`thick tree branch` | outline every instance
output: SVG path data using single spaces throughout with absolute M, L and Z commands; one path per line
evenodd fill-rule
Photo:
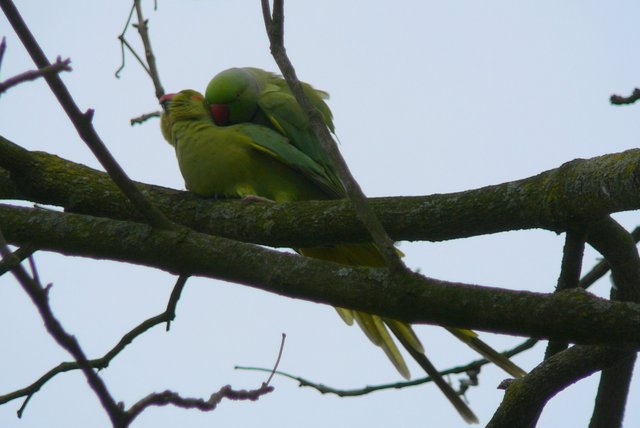
M 513 230 L 541 228 L 560 232 L 579 221 L 585 223 L 615 212 L 640 209 L 640 149 L 583 160 L 579 159 L 529 178 L 457 193 L 393 198 L 371 198 L 370 203 L 393 239 L 439 241 Z M 338 242 L 360 242 L 370 239 L 347 201 L 315 201 L 275 204 L 245 204 L 240 202 L 205 199 L 189 193 L 137 183 L 143 193 L 172 220 L 203 232 L 239 240 L 273 246 L 294 247 L 308 247 Z M 46 153 L 28 151 L 0 136 L 0 169 L 0 198 L 19 199 L 61 206 L 70 211 L 117 218 L 143 220 L 129 205 L 106 174 Z
M 329 155 L 335 166 L 337 175 L 343 184 L 359 218 L 375 242 L 391 272 L 402 272 L 406 269 L 390 238 L 381 223 L 368 203 L 366 197 L 348 167 L 319 112 L 311 103 L 304 92 L 301 84 L 296 75 L 295 70 L 286 53 L 284 42 L 284 10 L 283 0 L 274 0 L 273 13 L 272 16 L 268 0 L 262 0 L 262 7 L 265 26 L 270 42 L 270 48 L 273 56 L 296 99 L 309 119 L 312 128 L 323 148 Z
M 557 283 L 556 292 L 575 288 L 579 286 L 582 263 L 585 245 L 585 232 L 581 228 L 578 230 L 568 230 L 565 235 L 565 244 L 563 250 L 563 255 L 560 275 Z M 568 348 L 568 343 L 551 341 L 548 344 L 545 354 L 545 359 L 555 354 Z
M 515 380 L 508 387 L 503 402 L 488 424 L 486 428 L 505 428 L 520 427 L 524 428 L 534 426 L 545 404 L 558 393 L 575 382 L 596 372 L 617 363 L 625 355 L 624 351 L 601 347 L 574 346 L 569 349 L 558 353 L 547 359 L 524 378 Z
M 640 257 L 633 237 L 623 228 L 609 217 L 601 221 L 590 224 L 588 228 L 588 239 L 591 245 L 599 251 L 608 261 L 611 267 L 614 286 L 611 292 L 611 299 L 639 303 L 640 299 Z M 635 351 L 628 351 L 618 364 L 602 371 L 594 410 L 590 424 L 590 428 L 603 427 L 609 427 L 614 428 L 622 426 L 625 407 L 637 355 Z
M 89 110 L 85 113 L 81 112 L 59 75 L 55 73 L 48 73 L 43 76 L 47 83 L 76 129 L 80 137 L 87 145 L 117 185 L 141 214 L 154 226 L 167 229 L 174 227 L 160 211 L 148 202 L 113 157 L 94 129 L 92 122 L 93 110 Z M 38 68 L 42 69 L 52 66 L 11 0 L 0 0 L 0 7 Z
M 385 270 L 361 267 L 349 267 L 279 252 L 252 245 L 184 230 L 170 231 L 155 230 L 147 225 L 88 216 L 0 205 L 0 227 L 5 231 L 8 241 L 15 245 L 31 245 L 36 248 L 72 255 L 129 262 L 158 268 L 175 274 L 190 274 L 232 281 L 290 297 L 359 310 L 411 323 L 428 323 L 582 343 L 640 347 L 640 305 L 626 302 L 612 302 L 592 296 L 582 290 L 568 291 L 551 295 L 440 281 L 412 273 L 403 276 L 402 281 L 388 282 Z

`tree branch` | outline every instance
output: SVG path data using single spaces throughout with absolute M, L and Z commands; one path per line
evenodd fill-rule
M 547 359 L 523 378 L 514 380 L 508 387 L 502 403 L 488 424 L 486 428 L 503 428 L 520 427 L 525 428 L 534 426 L 545 404 L 558 393 L 575 382 L 605 368 L 617 363 L 626 353 L 622 350 L 617 350 L 601 347 L 575 346 L 554 355 Z
M 140 0 L 134 0 L 134 6 L 136 11 L 138 22 L 136 26 L 141 38 L 145 51 L 149 74 L 154 85 L 156 98 L 159 100 L 165 93 L 164 89 L 161 84 L 159 75 L 148 32 L 148 20 L 145 20 L 142 13 L 142 9 Z
M 611 267 L 614 286 L 611 292 L 611 299 L 640 303 L 640 257 L 633 237 L 614 220 L 607 218 L 589 225 L 588 232 L 589 243 L 601 253 L 608 261 Z M 630 384 L 636 359 L 636 351 L 627 351 L 621 361 L 613 367 L 603 370 L 601 377 L 590 427 L 621 427 Z
M 322 394 L 333 394 L 342 397 L 350 397 L 366 395 L 378 391 L 390 389 L 400 389 L 424 384 L 432 381 L 431 377 L 425 377 L 408 381 L 377 385 L 368 386 L 356 389 L 341 389 L 335 388 L 319 383 L 313 382 L 302 377 L 293 375 L 280 371 L 276 371 L 275 373 L 298 382 L 300 387 L 310 387 L 316 390 Z M 479 372 L 481 367 L 491 363 L 485 359 L 478 359 L 467 364 L 440 371 L 442 376 L 472 372 Z M 512 349 L 501 353 L 507 357 L 511 357 L 531 348 L 538 342 L 536 339 L 528 339 Z M 270 372 L 272 369 L 252 367 L 236 366 L 235 369 L 242 370 L 250 370 Z
M 70 59 L 62 60 L 59 56 L 55 63 L 37 70 L 32 70 L 19 74 L 0 83 L 0 94 L 17 85 L 28 81 L 32 81 L 51 73 L 59 73 L 65 71 L 71 71 L 70 63 Z
M 0 230 L 0 252 L 4 260 L 8 260 L 13 265 L 12 272 L 39 312 L 49 333 L 59 345 L 73 356 L 85 376 L 90 387 L 94 391 L 113 424 L 114 428 L 124 427 L 123 420 L 123 413 L 114 400 L 103 381 L 93 370 L 89 364 L 87 358 L 75 337 L 67 333 L 54 315 L 50 307 L 46 290 L 40 284 L 30 277 L 20 264 L 10 260 L 15 257 L 9 250 L 2 232 Z
M 169 300 L 165 311 L 144 321 L 124 335 L 116 345 L 103 356 L 99 358 L 93 359 L 87 361 L 88 366 L 94 369 L 103 369 L 107 368 L 112 360 L 131 343 L 139 336 L 158 324 L 167 322 L 167 331 L 169 327 L 169 324 L 175 317 L 176 306 L 186 282 L 184 278 L 180 277 L 174 287 Z M 26 405 L 32 396 L 42 388 L 46 383 L 57 375 L 66 372 L 83 368 L 80 364 L 74 361 L 61 363 L 47 372 L 34 382 L 28 386 L 4 395 L 0 395 L 0 405 L 21 397 L 27 397 L 18 411 L 18 417 L 21 417 Z
M 575 288 L 579 286 L 582 263 L 585 245 L 585 232 L 582 230 L 569 230 L 566 232 L 564 249 L 560 275 L 557 283 L 556 292 Z M 546 359 L 555 354 L 568 348 L 568 343 L 552 341 L 548 343 L 544 358 Z
M 92 123 L 93 110 L 89 110 L 85 113 L 81 112 L 58 74 L 49 73 L 44 75 L 46 81 L 76 129 L 79 135 L 91 150 L 116 184 L 141 214 L 153 225 L 159 228 L 168 229 L 174 227 L 163 214 L 147 201 L 115 160 L 102 141 L 95 130 Z M 0 7 L 33 60 L 40 69 L 51 66 L 40 46 L 33 36 L 11 0 L 0 0 Z
M 394 240 L 440 241 L 514 230 L 541 228 L 557 232 L 562 231 L 578 222 L 586 223 L 615 212 L 640 209 L 640 149 L 569 162 L 558 168 L 524 179 L 462 192 L 424 196 L 385 198 L 371 198 L 370 203 Z M 343 242 L 359 242 L 371 240 L 347 201 L 313 201 L 271 204 L 244 204 L 238 201 L 206 199 L 192 194 L 155 186 L 137 183 L 144 194 L 172 220 L 202 232 L 264 245 L 300 248 Z M 21 199 L 64 207 L 68 211 L 125 219 L 144 220 L 125 200 L 106 174 L 43 152 L 30 152 L 0 136 L 0 166 L 11 173 L 0 173 L 0 198 Z
M 158 268 L 176 274 L 189 274 L 221 279 L 244 284 L 282 295 L 368 312 L 410 323 L 428 323 L 581 343 L 599 343 L 614 346 L 640 346 L 640 305 L 627 302 L 612 302 L 592 296 L 582 290 L 568 291 L 552 295 L 462 284 L 430 279 L 414 273 L 403 276 L 402 281 L 388 282 L 386 274 L 378 269 L 362 267 L 350 267 L 279 252 L 248 244 L 186 230 L 168 231 L 156 230 L 143 224 L 79 215 L 0 205 L 0 225 L 13 245 L 31 245 L 36 248 L 72 255 L 129 262 Z
M 184 398 L 174 392 L 168 390 L 161 393 L 154 393 L 149 395 L 132 406 L 127 412 L 128 422 L 130 423 L 146 409 L 151 406 L 161 406 L 172 405 L 187 409 L 197 409 L 203 411 L 211 411 L 215 410 L 218 404 L 225 398 L 232 400 L 245 400 L 256 401 L 262 396 L 273 391 L 274 387 L 263 384 L 260 388 L 253 390 L 235 390 L 229 385 L 224 386 L 217 392 L 211 395 L 209 399 L 205 400 L 197 398 Z
M 610 103 L 614 105 L 623 105 L 632 104 L 636 102 L 636 101 L 640 99 L 640 88 L 635 88 L 630 96 L 613 95 L 610 96 Z
M 269 0 L 262 0 L 262 7 L 265 26 L 270 42 L 270 48 L 273 56 L 297 101 L 309 119 L 313 131 L 324 149 L 329 155 L 335 166 L 337 175 L 345 187 L 347 195 L 351 201 L 358 217 L 369 233 L 383 256 L 386 263 L 392 273 L 406 271 L 406 268 L 395 248 L 391 239 L 367 202 L 366 197 L 348 167 L 320 114 L 309 101 L 296 75 L 295 70 L 286 53 L 283 36 L 284 30 L 284 23 L 283 0 L 274 0 L 273 17 L 270 10 Z

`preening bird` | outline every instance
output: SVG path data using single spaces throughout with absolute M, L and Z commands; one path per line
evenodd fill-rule
M 170 94 L 163 97 L 165 111 L 161 119 L 161 126 L 164 137 L 175 149 L 179 165 L 187 189 L 205 197 L 219 196 L 234 197 L 258 196 L 278 202 L 345 198 L 345 192 L 328 159 L 313 149 L 306 151 L 308 147 L 317 147 L 317 141 L 295 141 L 301 135 L 307 135 L 305 131 L 287 131 L 290 127 L 305 130 L 303 122 L 292 119 L 283 127 L 281 119 L 277 121 L 278 125 L 265 126 L 264 117 L 269 117 L 268 113 L 255 113 L 246 120 L 237 123 L 227 120 L 228 126 L 218 126 L 214 121 L 217 104 L 209 104 L 200 93 L 192 90 L 185 90 L 175 94 Z M 410 378 L 408 367 L 391 336 L 390 331 L 434 381 L 468 423 L 478 423 L 477 418 L 460 397 L 440 375 L 424 354 L 424 348 L 410 326 L 398 321 L 344 308 L 336 309 L 347 325 L 355 320 L 373 343 L 382 348 L 401 375 Z M 384 260 L 372 243 L 358 244 L 341 243 L 331 246 L 295 249 L 306 256 L 349 265 L 384 267 Z M 525 372 L 479 339 L 472 330 L 448 328 L 451 333 L 515 377 L 522 377 Z M 326 108 L 325 122 L 332 129 L 330 112 L 320 97 L 323 93 L 317 92 L 317 96 Z M 236 92 L 245 105 L 252 104 L 244 94 Z M 228 107 L 229 112 L 237 110 L 232 106 Z M 285 96 L 289 89 L 282 89 Z

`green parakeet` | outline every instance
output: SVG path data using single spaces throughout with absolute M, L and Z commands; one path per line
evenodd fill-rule
M 210 81 L 206 89 L 205 98 L 210 107 L 213 119 L 220 126 L 249 122 L 263 125 L 271 128 L 286 136 L 292 144 L 332 173 L 333 169 L 330 158 L 317 139 L 304 112 L 295 99 L 286 82 L 281 76 L 258 68 L 244 67 L 246 68 L 232 68 L 221 72 Z M 331 132 L 335 132 L 332 114 L 324 99 L 328 99 L 328 93 L 316 89 L 306 83 L 302 83 L 303 89 L 310 102 L 320 113 L 325 123 Z
M 294 201 L 320 199 L 335 199 L 344 197 L 344 189 L 335 179 L 333 173 L 291 143 L 290 139 L 267 127 L 250 123 L 244 123 L 228 126 L 217 126 L 211 118 L 210 111 L 201 94 L 191 90 L 186 90 L 174 95 L 165 96 L 165 112 L 162 117 L 161 124 L 163 135 L 175 148 L 178 161 L 187 189 L 203 196 L 223 195 L 229 197 L 241 197 L 255 195 L 277 201 Z M 396 321 L 352 310 L 338 308 L 338 312 L 347 323 L 357 322 L 373 343 L 381 347 L 398 370 L 405 378 L 409 378 L 409 371 L 388 330 L 392 332 L 420 365 L 430 375 L 467 422 L 477 422 L 477 418 L 456 393 L 442 378 L 424 354 L 423 346 L 409 325 Z M 303 255 L 350 265 L 384 266 L 384 261 L 373 244 L 340 244 L 328 247 L 297 249 Z M 500 361 L 502 367 L 513 375 L 518 377 L 524 374 L 522 370 L 482 342 L 469 330 L 449 329 L 458 337 L 491 359 Z
M 333 165 L 311 128 L 307 117 L 291 92 L 286 82 L 281 76 L 258 68 L 245 67 L 227 69 L 214 76 L 206 88 L 205 97 L 215 123 L 221 126 L 249 122 L 268 126 L 288 138 L 291 143 L 322 166 L 330 177 L 337 182 L 341 197 L 344 193 L 335 175 Z M 486 358 L 502 368 L 514 377 L 523 377 L 526 373 L 506 358 L 481 341 L 473 331 L 461 329 L 449 329 L 450 332 Z M 303 89 L 312 104 L 320 113 L 330 131 L 335 132 L 331 110 L 324 101 L 330 97 L 328 93 L 318 90 L 303 82 Z M 317 250 L 305 250 L 302 254 L 343 263 L 373 265 L 375 262 L 362 260 L 346 255 L 319 254 Z M 341 313 L 348 323 L 349 314 Z

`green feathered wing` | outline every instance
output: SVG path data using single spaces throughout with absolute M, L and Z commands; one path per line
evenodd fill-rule
M 249 122 L 266 125 L 288 138 L 291 143 L 325 168 L 331 180 L 341 188 L 333 168 L 332 163 L 313 132 L 306 116 L 292 94 L 283 78 L 273 73 L 257 68 L 246 67 L 228 69 L 215 76 L 208 84 L 205 96 L 208 105 L 228 105 L 229 114 L 225 121 L 229 123 L 238 123 Z M 480 340 L 474 331 L 463 329 L 448 329 L 451 333 L 490 361 L 502 368 L 514 377 L 523 377 L 526 373 L 505 357 Z M 316 89 L 304 82 L 303 88 L 311 103 L 321 114 L 329 131 L 335 132 L 331 111 L 324 101 L 329 95 L 325 92 Z M 349 264 L 381 265 L 382 261 L 379 257 L 374 263 L 369 257 L 369 263 L 358 262 L 351 256 Z M 345 263 L 345 254 L 339 260 L 329 257 L 321 257 L 329 260 Z M 352 322 L 353 318 L 339 310 L 346 322 Z M 306 250 L 305 255 L 312 255 Z
M 255 195 L 278 201 L 287 201 L 335 199 L 344 197 L 344 190 L 333 173 L 295 145 L 283 134 L 272 129 L 251 123 L 243 123 L 227 126 L 217 126 L 212 122 L 208 106 L 199 93 L 187 89 L 174 96 L 169 102 L 161 122 L 164 136 L 175 148 L 179 164 L 187 189 L 204 196 L 222 195 L 232 197 Z M 412 356 L 431 377 L 468 422 L 477 422 L 477 418 L 455 392 L 442 378 L 424 354 L 424 348 L 409 325 L 369 314 L 342 308 L 336 308 L 344 321 L 351 325 L 355 320 L 372 342 L 381 347 L 397 369 L 405 378 L 409 378 L 409 371 L 389 332 L 391 331 Z M 340 244 L 326 247 L 297 249 L 303 255 L 349 265 L 384 266 L 384 261 L 373 244 Z M 515 376 L 521 376 L 525 373 L 510 361 L 480 341 L 472 330 L 448 329 L 457 337 L 493 361 L 498 361 L 500 366 Z

